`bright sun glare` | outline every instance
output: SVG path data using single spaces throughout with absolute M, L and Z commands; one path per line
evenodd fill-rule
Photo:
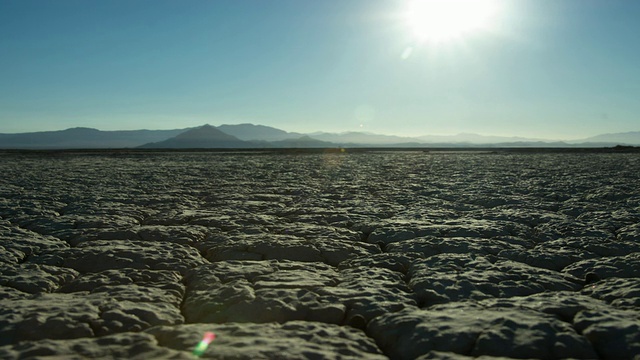
M 441 42 L 459 38 L 489 28 L 498 10 L 498 0 L 410 0 L 406 13 L 406 21 L 418 41 L 428 41 Z

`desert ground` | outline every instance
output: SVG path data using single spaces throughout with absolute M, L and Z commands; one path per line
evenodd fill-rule
M 607 153 L 366 151 L 362 152 L 94 152 L 3 152 L 0 157 L 0 359 L 80 359 L 85 358 L 194 359 L 193 349 L 208 331 L 217 336 L 200 358 L 217 359 L 422 359 L 515 358 L 640 359 L 640 155 Z

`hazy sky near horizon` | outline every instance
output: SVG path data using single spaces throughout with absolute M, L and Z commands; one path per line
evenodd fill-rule
M 475 27 L 439 38 L 420 32 L 409 19 L 413 0 L 338 0 L 316 1 L 288 0 L 213 0 L 209 1 L 123 0 L 97 1 L 71 0 L 0 0 L 0 133 L 58 130 L 79 126 L 108 130 L 125 129 L 170 129 L 212 124 L 255 123 L 298 132 L 330 131 L 364 131 L 401 135 L 456 134 L 462 132 L 555 139 L 574 139 L 603 133 L 640 131 L 640 0 L 491 0 L 491 14 Z M 442 16 L 449 25 L 465 26 L 484 10 L 461 5 Z M 424 16 L 419 22 L 437 21 Z

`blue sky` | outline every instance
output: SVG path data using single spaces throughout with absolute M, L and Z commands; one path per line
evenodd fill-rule
M 81 125 L 105 130 L 128 129 L 166 129 L 251 122 L 299 132 L 328 131 L 364 131 L 401 135 L 456 134 L 462 132 L 558 139 L 574 139 L 602 133 L 640 131 L 640 0 L 497 0 L 500 9 L 485 29 L 441 42 L 419 41 L 409 27 L 404 16 L 409 0 L 342 0 L 312 1 L 290 0 L 256 1 L 243 0 L 171 1 L 0 0 L 0 133 L 64 129 Z

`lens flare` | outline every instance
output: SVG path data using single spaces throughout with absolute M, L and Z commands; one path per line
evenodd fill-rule
M 206 332 L 203 337 L 203 339 L 199 342 L 195 348 L 194 347 L 193 354 L 198 357 L 199 357 L 204 354 L 204 353 L 207 349 L 210 343 L 214 340 L 216 336 L 213 332 Z

